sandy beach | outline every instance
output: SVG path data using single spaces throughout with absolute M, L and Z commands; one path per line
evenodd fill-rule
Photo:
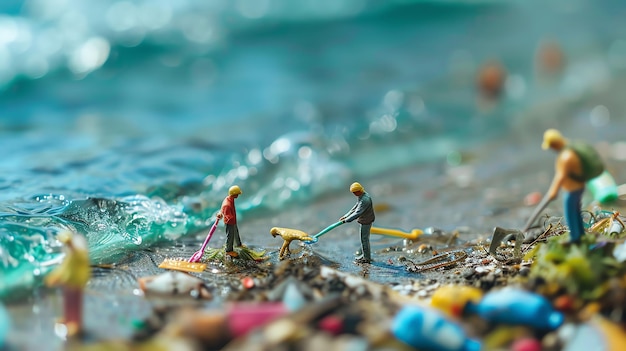
M 518 116 L 517 127 L 496 139 L 479 146 L 459 150 L 461 164 L 451 165 L 445 160 L 413 166 L 358 180 L 365 186 L 378 208 L 375 226 L 409 231 L 414 228 L 436 228 L 448 233 L 458 230 L 460 242 L 483 238 L 486 246 L 494 227 L 520 228 L 534 208 L 524 204 L 524 197 L 533 192 L 546 192 L 553 174 L 554 154 L 540 149 L 542 131 L 549 127 L 559 127 L 566 136 L 594 142 L 606 159 L 607 167 L 619 184 L 623 183 L 626 164 L 617 152 L 616 143 L 623 140 L 621 133 L 625 121 L 618 116 L 602 127 L 590 126 L 588 103 L 560 100 L 546 102 Z M 106 340 L 131 337 L 132 324 L 150 314 L 153 306 L 165 303 L 219 308 L 228 298 L 231 287 L 251 272 L 235 272 L 217 269 L 198 274 L 213 289 L 214 299 L 209 301 L 148 299 L 140 294 L 137 278 L 163 273 L 157 266 L 165 257 L 188 257 L 199 248 L 205 234 L 201 232 L 174 242 L 168 242 L 137 252 L 110 268 L 95 267 L 86 292 L 85 316 L 89 339 Z M 318 243 L 309 246 L 298 242 L 291 243 L 292 257 L 296 258 L 306 252 L 319 256 L 325 264 L 337 270 L 390 286 L 427 278 L 455 281 L 463 265 L 442 271 L 418 273 L 408 273 L 398 257 L 405 256 L 417 261 L 429 257 L 430 253 L 407 252 L 402 249 L 416 245 L 397 238 L 373 235 L 371 240 L 374 261 L 372 265 L 357 265 L 352 261 L 359 246 L 357 223 L 348 223 L 321 237 Z M 294 204 L 284 211 L 240 219 L 240 230 L 243 243 L 255 249 L 265 250 L 268 260 L 258 265 L 265 270 L 278 262 L 278 250 L 283 242 L 278 238 L 272 238 L 268 231 L 275 226 L 298 229 L 313 234 L 333 223 L 353 205 L 354 199 L 345 185 L 346 191 L 327 196 L 309 205 Z M 53 326 L 61 311 L 61 299 L 56 290 L 40 287 L 24 301 L 7 306 L 13 321 L 13 329 L 8 339 L 9 349 L 32 350 L 61 348 L 63 343 L 54 333 Z M 617 111 L 624 105 L 608 85 L 588 100 L 600 100 Z M 220 248 L 226 238 L 221 225 L 209 246 Z M 562 214 L 561 202 L 557 199 L 544 212 L 558 217 Z M 618 210 L 622 205 L 618 202 L 610 208 Z M 585 198 L 586 205 L 591 201 L 588 193 Z M 611 86 L 620 86 L 618 81 Z

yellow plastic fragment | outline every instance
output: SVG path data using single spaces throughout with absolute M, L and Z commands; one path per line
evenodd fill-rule
M 206 269 L 207 265 L 202 263 L 193 263 L 181 260 L 171 259 L 166 259 L 157 267 L 165 269 L 169 269 L 188 272 L 194 272 L 198 273 L 202 272 Z
M 469 302 L 477 303 L 483 296 L 482 290 L 470 286 L 450 285 L 444 285 L 437 289 L 434 293 L 431 299 L 431 305 L 447 314 L 447 315 L 456 317 L 460 316 L 466 304 Z

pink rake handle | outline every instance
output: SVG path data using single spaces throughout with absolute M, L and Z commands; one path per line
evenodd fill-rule
M 208 234 L 200 250 L 195 252 L 192 256 L 188 261 L 188 262 L 193 263 L 199 262 L 200 261 L 209 242 L 216 229 L 220 219 L 218 217 L 210 229 Z

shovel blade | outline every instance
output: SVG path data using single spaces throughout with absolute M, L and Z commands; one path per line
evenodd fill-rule
M 493 233 L 489 250 L 489 254 L 496 258 L 496 253 L 497 249 L 500 245 L 503 239 L 509 236 L 514 236 L 515 240 L 514 254 L 514 258 L 521 258 L 521 244 L 524 239 L 524 234 L 520 230 L 512 229 L 507 229 L 499 227 L 496 227 Z

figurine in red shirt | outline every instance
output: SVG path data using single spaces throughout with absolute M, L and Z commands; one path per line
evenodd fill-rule
M 237 225 L 235 205 L 235 200 L 242 192 L 239 186 L 235 185 L 229 188 L 229 194 L 223 201 L 221 209 L 217 216 L 218 218 L 223 219 L 227 236 L 226 246 L 225 250 L 227 255 L 232 257 L 236 257 L 239 255 L 233 249 L 233 244 L 240 248 L 242 245 Z

